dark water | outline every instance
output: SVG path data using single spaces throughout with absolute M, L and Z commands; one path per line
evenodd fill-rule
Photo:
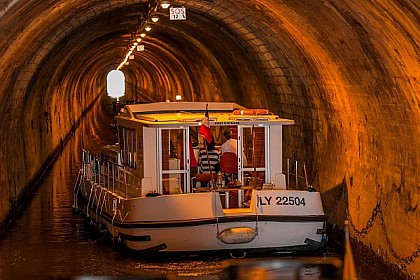
M 84 228 L 82 216 L 72 214 L 73 194 L 74 185 L 80 166 L 80 152 L 82 147 L 94 151 L 103 144 L 113 143 L 115 139 L 109 129 L 112 120 L 100 112 L 98 117 L 95 112 L 91 112 L 97 117 L 89 117 L 94 120 L 101 120 L 101 123 L 93 122 L 82 124 L 78 131 L 66 146 L 48 174 L 36 191 L 33 197 L 24 210 L 0 241 L 0 279 L 57 279 L 74 278 L 78 276 L 133 276 L 137 278 L 170 279 L 222 279 L 222 270 L 226 257 L 201 257 L 166 260 L 140 260 L 123 254 L 112 247 L 110 243 L 92 237 L 90 232 Z M 262 271 L 253 269 L 241 274 L 239 278 L 244 279 L 261 279 Z M 305 279 L 320 279 L 320 270 L 304 270 Z M 270 276 L 265 272 L 263 279 L 290 279 L 291 275 L 287 274 Z M 252 263 L 254 259 L 246 259 L 245 262 Z

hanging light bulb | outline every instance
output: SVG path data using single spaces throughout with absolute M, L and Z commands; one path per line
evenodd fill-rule
M 151 27 L 150 26 L 146 26 L 145 29 L 148 33 L 151 29 Z

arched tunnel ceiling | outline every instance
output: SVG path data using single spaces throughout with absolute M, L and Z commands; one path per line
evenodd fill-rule
M 395 246 L 408 255 L 417 244 L 416 230 L 408 231 L 414 215 L 416 229 L 420 228 L 419 219 L 420 144 L 419 41 L 419 2 L 415 0 L 361 0 L 349 1 L 327 0 L 254 0 L 177 0 L 170 4 L 187 7 L 187 21 L 169 21 L 168 11 L 158 9 L 163 15 L 144 39 L 145 51 L 134 53 L 135 59 L 122 68 L 127 78 L 127 98 L 147 101 L 172 99 L 180 92 L 186 101 L 207 101 L 216 100 L 235 101 L 249 107 L 266 107 L 281 116 L 294 119 L 297 125 L 286 130 L 285 155 L 307 161 L 310 180 L 326 193 L 341 184 L 352 185 L 349 201 L 349 210 L 356 221 L 367 221 L 369 213 L 361 207 L 373 208 L 379 196 L 399 188 L 398 199 L 387 201 L 402 215 L 387 215 L 387 224 L 406 232 L 406 240 Z M 0 149 L 0 157 L 15 161 L 14 168 L 0 162 L 0 178 L 0 185 L 9 185 L 11 190 L 22 188 L 80 118 L 85 110 L 96 98 L 104 95 L 107 72 L 118 66 L 124 58 L 134 34 L 156 1 L 138 0 L 80 0 L 66 1 L 0 0 L 0 107 L 2 127 L 0 133 L 2 147 L 14 146 L 18 153 L 10 149 Z M 379 233 L 363 241 L 374 248 L 380 248 Z
M 397 111 L 410 119 L 419 119 L 418 110 L 410 110 L 409 116 L 403 107 L 418 108 L 418 64 L 419 58 L 418 35 L 418 4 L 414 1 L 400 1 L 397 5 L 382 1 L 365 1 L 349 3 L 330 1 L 172 1 L 173 6 L 186 6 L 188 19 L 184 21 L 169 21 L 167 11 L 159 9 L 164 15 L 144 40 L 145 52 L 135 52 L 135 58 L 124 68 L 129 86 L 128 98 L 143 100 L 157 100 L 174 99 L 175 94 L 182 93 L 185 100 L 240 100 L 245 106 L 267 106 L 274 111 L 295 119 L 303 116 L 302 110 L 309 110 L 313 119 L 321 120 L 315 124 L 303 123 L 308 141 L 312 141 L 314 131 L 328 131 L 325 125 L 330 115 L 336 116 L 336 125 L 345 127 L 360 126 L 370 120 L 368 112 Z M 16 113 L 12 119 L 18 120 L 25 105 L 30 99 L 39 100 L 39 94 L 46 100 L 52 100 L 57 88 L 64 94 L 74 94 L 95 83 L 104 88 L 105 75 L 122 61 L 134 33 L 156 1 L 76 1 L 68 2 L 53 1 L 45 4 L 29 1 L 4 1 L 0 25 L 2 29 L 1 50 L 2 91 L 6 100 L 10 100 L 17 107 L 3 105 L 4 117 Z M 384 94 L 394 95 L 401 107 L 378 105 L 364 100 Z M 330 135 L 337 136 L 330 132 L 322 133 L 321 146 Z M 360 141 L 355 138 L 349 142 L 356 146 Z M 347 112 L 351 112 L 358 117 L 349 118 Z M 50 90 L 33 91 L 34 87 Z M 386 118 L 374 121 L 389 122 Z M 398 93 L 391 93 L 396 88 Z
M 151 34 L 145 39 L 146 51 L 135 55 L 141 60 L 131 61 L 132 69 L 126 71 L 133 74 L 133 83 L 142 83 L 150 88 L 146 91 L 155 95 L 151 99 L 161 100 L 171 97 L 180 92 L 185 94 L 187 99 L 221 99 L 248 98 L 250 104 L 258 103 L 260 98 L 254 98 L 245 92 L 258 87 L 262 96 L 274 104 L 282 101 L 272 100 L 270 92 L 289 94 L 297 87 L 302 91 L 310 91 L 306 87 L 321 88 L 313 84 L 321 81 L 325 90 L 344 91 L 340 87 L 359 80 L 358 73 L 340 68 L 355 64 L 339 59 L 352 59 L 365 68 L 380 67 L 379 71 L 392 76 L 378 59 L 387 59 L 379 52 L 383 42 L 372 40 L 374 32 L 383 32 L 381 16 L 396 21 L 398 15 L 402 20 L 390 28 L 400 29 L 409 49 L 398 55 L 403 59 L 407 55 L 404 68 L 415 69 L 417 64 L 411 58 L 410 54 L 418 55 L 418 46 L 415 40 L 415 27 L 410 20 L 418 20 L 418 8 L 414 2 L 401 2 L 401 7 L 388 7 L 376 1 L 353 7 L 333 2 L 301 1 L 282 2 L 278 1 L 256 1 L 240 2 L 240 9 L 235 1 L 173 1 L 174 5 L 185 5 L 188 9 L 188 21 L 168 21 L 167 11 L 159 10 L 166 15 L 154 26 Z M 40 64 L 44 64 L 54 55 L 58 61 L 53 61 L 54 69 L 71 65 L 75 67 L 76 79 L 90 77 L 96 71 L 102 80 L 107 71 L 119 64 L 124 56 L 131 35 L 138 28 L 150 7 L 156 1 L 90 1 L 84 2 L 74 1 L 68 4 L 59 2 L 31 5 L 31 1 L 3 1 L 2 29 L 4 34 L 2 61 L 11 65 L 29 64 L 24 75 L 36 74 Z M 22 85 L 10 84 L 8 92 L 17 87 L 22 92 L 29 77 L 21 77 Z M 77 75 L 85 65 L 91 65 L 90 75 L 82 77 Z M 415 18 L 406 18 L 404 11 Z M 371 22 L 367 28 L 362 22 Z M 347 53 L 342 57 L 336 55 L 341 53 Z M 17 17 L 22 19 L 16 24 Z M 209 82 L 205 86 L 203 80 Z

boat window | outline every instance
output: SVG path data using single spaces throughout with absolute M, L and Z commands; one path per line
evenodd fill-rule
M 184 169 L 185 160 L 184 156 L 184 146 L 183 129 L 162 129 L 162 170 L 177 170 Z
M 121 163 L 130 167 L 135 168 L 136 168 L 136 160 L 137 144 L 136 146 L 137 140 L 136 133 L 135 129 L 119 126 L 118 130 L 118 134 L 120 146 L 121 156 Z
M 187 174 L 183 174 L 179 173 L 180 174 L 162 174 L 162 193 L 165 194 L 179 194 L 184 193 L 183 187 L 186 183 L 185 179 Z
M 160 149 L 161 167 L 161 188 L 162 194 L 173 194 L 184 193 L 188 191 L 189 185 L 186 181 L 188 172 L 187 165 L 187 152 L 184 147 L 189 147 L 185 144 L 185 140 L 187 137 L 187 130 L 184 128 L 173 128 L 171 129 L 161 129 Z

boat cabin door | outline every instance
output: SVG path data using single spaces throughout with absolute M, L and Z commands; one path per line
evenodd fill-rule
M 243 150 L 242 155 L 238 155 L 239 165 L 238 179 L 245 185 L 253 186 L 258 188 L 262 187 L 263 183 L 270 180 L 269 157 L 268 149 L 269 129 L 268 125 L 238 125 L 238 151 Z
M 189 140 L 189 128 L 178 128 L 158 128 L 158 186 L 158 192 L 162 194 L 177 194 L 190 192 L 190 184 L 189 180 L 190 175 L 189 152 Z

